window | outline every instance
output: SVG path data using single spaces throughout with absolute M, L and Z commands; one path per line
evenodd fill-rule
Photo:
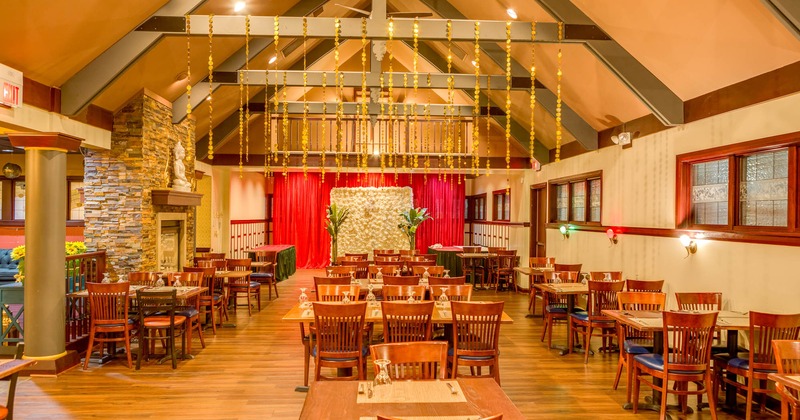
M 501 190 L 493 191 L 493 207 L 494 211 L 493 216 L 493 220 L 498 221 L 510 221 L 510 192 L 506 189 Z
M 24 177 L 9 179 L 0 176 L 0 224 L 4 224 L 10 226 L 22 226 L 24 222 L 26 214 L 26 182 Z M 66 179 L 67 195 L 67 201 L 65 210 L 67 217 L 67 223 L 71 226 L 82 225 L 84 218 L 84 183 L 82 177 L 69 177 Z
M 25 181 L 13 181 L 13 220 L 25 220 Z
M 68 181 L 68 205 L 69 211 L 68 216 L 68 220 L 84 220 L 84 185 L 83 181 Z
M 798 181 L 800 173 L 797 167 L 797 158 L 800 147 L 800 132 L 786 135 L 686 154 L 677 157 L 678 178 L 676 223 L 679 228 L 684 228 L 734 232 L 746 234 L 774 234 L 778 232 L 796 232 L 798 228 Z
M 468 196 L 465 200 L 465 220 L 486 220 L 485 210 L 486 212 L 486 194 L 479 194 L 481 195 Z
M 558 179 L 550 181 L 550 222 L 557 223 L 599 224 L 601 220 L 601 203 L 602 199 L 601 188 L 601 172 L 594 172 L 573 177 Z

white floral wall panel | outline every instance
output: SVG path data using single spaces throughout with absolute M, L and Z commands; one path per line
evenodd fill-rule
M 400 214 L 413 206 L 413 195 L 411 187 L 389 187 L 381 188 L 369 187 L 367 188 L 332 188 L 330 195 L 330 201 L 349 210 L 349 217 L 343 225 L 339 236 L 338 255 L 342 257 L 346 253 L 370 253 L 374 249 L 408 249 L 408 240 L 397 226 L 402 220 Z

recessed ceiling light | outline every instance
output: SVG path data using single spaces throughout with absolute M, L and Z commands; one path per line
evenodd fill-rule
M 271 64 L 275 63 L 277 59 L 277 55 L 275 55 L 270 58 L 268 63 Z
M 517 19 L 518 17 L 518 16 L 514 9 L 508 8 L 506 11 L 509 17 L 510 17 L 513 19 Z
M 246 5 L 245 1 L 237 1 L 234 6 L 234 11 L 236 12 L 240 12 L 244 10 L 246 6 Z

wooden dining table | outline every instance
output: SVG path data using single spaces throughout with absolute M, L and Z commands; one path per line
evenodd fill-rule
M 567 300 L 567 314 L 574 312 L 575 304 L 575 296 L 588 294 L 588 285 L 578 282 L 575 283 L 544 283 L 534 284 L 533 286 L 545 293 L 549 293 L 559 297 L 566 296 Z M 569 350 L 567 346 L 557 345 L 552 346 L 552 347 L 560 350 L 560 355 L 565 355 L 569 353 Z M 576 348 L 580 345 L 576 343 Z M 568 322 L 567 324 L 567 331 L 568 329 Z
M 393 381 L 392 384 L 373 386 L 371 381 L 317 381 L 312 383 L 299 419 L 335 418 L 340 419 L 375 419 L 377 415 L 396 417 L 455 419 L 476 419 L 502 413 L 504 420 L 524 419 L 525 417 L 492 378 L 460 378 L 456 380 L 438 381 Z M 365 391 L 372 386 L 372 397 Z M 450 386 L 457 392 L 452 394 Z
M 664 349 L 663 324 L 662 312 L 658 311 L 610 310 L 603 310 L 602 313 L 620 323 L 639 331 L 653 333 L 653 354 L 662 354 Z M 747 313 L 731 311 L 719 311 L 715 329 L 727 331 L 727 349 L 729 354 L 738 354 L 738 332 L 749 330 L 749 317 Z M 726 398 L 724 408 L 729 411 L 736 411 L 736 388 L 729 385 L 726 389 Z M 661 397 L 660 393 L 653 389 L 652 399 L 644 405 L 640 403 L 639 408 L 660 411 L 659 401 Z M 626 401 L 622 408 L 631 409 L 632 405 L 630 401 Z M 655 379 L 658 385 L 661 380 Z M 699 311 L 691 311 L 695 313 L 702 313 Z M 731 379 L 735 380 L 735 375 Z
M 768 379 L 780 384 L 797 392 L 800 392 L 800 374 L 795 373 L 793 374 L 789 374 L 771 373 L 768 375 Z M 788 418 L 789 413 L 782 413 L 782 418 Z M 781 396 L 782 400 L 786 397 Z
M 314 317 L 313 305 L 310 301 L 304 304 L 298 302 L 283 316 L 282 321 L 303 323 L 314 322 Z M 431 320 L 432 323 L 439 324 L 452 324 L 452 314 L 450 308 L 450 302 L 436 302 Z M 367 302 L 367 307 L 365 317 L 365 322 L 379 323 L 383 323 L 382 308 L 380 300 L 373 302 Z M 507 313 L 503 312 L 501 320 L 501 324 L 510 324 L 514 321 Z
M 472 283 L 477 290 L 477 285 L 475 282 L 474 274 L 474 270 L 478 268 L 475 261 L 482 260 L 488 260 L 497 257 L 498 253 L 479 252 L 475 253 L 461 253 L 455 254 L 463 260 L 462 265 L 470 268 L 473 274 Z M 484 273 L 483 279 L 486 279 L 486 273 Z M 484 288 L 483 280 L 482 281 L 481 288 Z M 488 270 L 486 266 L 484 266 L 484 270 Z
M 529 286 L 534 298 L 538 289 L 534 287 L 533 288 L 534 284 L 540 284 L 544 278 L 546 274 L 554 271 L 554 268 L 550 267 L 514 267 L 514 271 L 529 277 Z M 535 317 L 535 312 L 536 306 L 535 303 L 532 306 L 532 310 L 531 314 L 526 315 L 526 317 Z

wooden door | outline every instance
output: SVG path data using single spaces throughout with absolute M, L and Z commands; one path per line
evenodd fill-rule
M 547 216 L 547 209 L 546 184 L 531 185 L 530 200 L 530 213 L 531 217 L 530 230 L 530 242 L 529 251 L 530 257 L 546 257 L 546 231 L 545 227 Z

